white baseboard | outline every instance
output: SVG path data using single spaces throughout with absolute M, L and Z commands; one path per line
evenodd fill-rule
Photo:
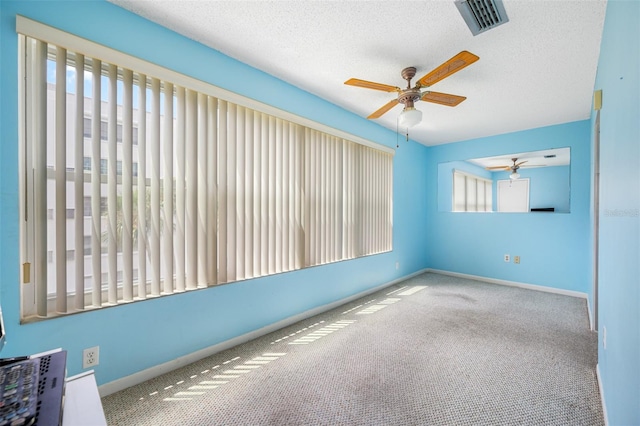
M 424 272 L 431 272 L 451 276 L 496 284 L 517 287 L 533 290 L 557 294 L 581 298 L 588 299 L 587 293 L 561 289 L 531 284 L 485 277 L 435 269 L 427 268 Z
M 309 310 L 261 328 L 228 340 L 149 368 L 133 374 L 99 386 L 99 394 L 103 397 L 167 373 L 222 351 L 247 342 L 303 320 L 325 312 L 352 301 L 428 271 L 424 269 L 342 299 Z
M 601 377 L 600 373 L 599 364 L 597 364 L 596 367 L 596 375 L 599 391 L 603 413 L 604 421 L 605 426 L 609 425 L 606 405 L 604 393 L 602 385 Z

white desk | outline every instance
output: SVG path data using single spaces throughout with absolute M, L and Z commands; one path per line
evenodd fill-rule
M 70 377 L 66 379 L 65 395 L 62 426 L 107 426 L 107 424 L 94 375 L 94 371 L 92 370 Z

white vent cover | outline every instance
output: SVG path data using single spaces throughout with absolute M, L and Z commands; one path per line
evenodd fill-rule
M 508 18 L 501 0 L 454 0 L 455 4 L 474 36 L 504 23 L 508 22 Z

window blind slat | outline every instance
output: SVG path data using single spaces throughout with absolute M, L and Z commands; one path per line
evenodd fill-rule
M 385 207 L 387 221 L 386 225 L 387 235 L 387 242 L 385 246 L 386 251 L 389 247 L 393 247 L 393 197 L 389 197 L 388 195 L 384 198 L 387 204 Z M 386 160 L 387 171 L 386 188 L 385 194 L 393 194 L 393 156 L 389 154 L 385 154 Z
M 149 129 L 150 133 L 148 142 L 150 149 L 150 216 L 151 220 L 150 239 L 149 247 L 150 251 L 151 285 L 150 294 L 154 296 L 160 295 L 161 291 L 161 259 L 160 236 L 161 223 L 160 216 L 161 203 L 160 156 L 160 149 L 161 145 L 160 140 L 161 113 L 160 98 L 160 81 L 155 78 L 151 78 L 151 101 L 150 124 Z
M 237 135 L 236 120 L 237 116 L 236 108 L 236 104 L 228 103 L 227 128 L 227 140 L 225 141 L 227 146 L 227 203 L 227 218 L 226 222 L 227 234 L 227 250 L 231 255 L 227 257 L 227 277 L 229 281 L 235 281 L 237 278 L 237 239 L 236 226 L 238 213 L 237 198 L 237 189 L 236 151 Z
M 313 260 L 316 254 L 316 238 L 315 225 L 317 221 L 316 216 L 316 190 L 317 186 L 316 172 L 316 162 L 317 154 L 316 150 L 317 146 L 314 139 L 315 135 L 312 131 L 306 130 L 305 146 L 306 150 L 305 163 L 307 171 L 307 178 L 305 183 L 306 193 L 305 205 L 307 214 L 305 216 L 305 232 L 307 237 L 305 241 L 306 247 L 305 266 L 310 266 L 314 265 Z
M 253 157 L 254 153 L 254 114 L 252 110 L 245 108 L 244 129 L 245 127 L 244 150 L 244 162 L 242 162 L 242 170 L 244 182 L 245 203 L 244 214 L 244 254 L 245 278 L 251 278 L 256 276 L 254 269 L 253 259 L 254 213 L 253 209 L 254 195 L 253 177 L 254 173 Z
M 260 201 L 261 167 L 262 163 L 260 160 L 260 150 L 262 139 L 262 114 L 254 110 L 253 115 L 252 132 L 253 136 L 251 145 L 252 153 L 251 155 L 252 165 L 250 169 L 252 181 L 251 197 L 253 201 L 251 217 L 252 221 L 251 244 L 252 273 L 255 278 L 261 275 L 260 250 L 261 221 L 260 214 L 261 202 Z
M 373 158 L 374 165 L 373 168 L 373 177 L 372 181 L 374 202 L 372 211 L 374 219 L 373 220 L 373 252 L 376 253 L 380 250 L 380 236 L 382 232 L 382 228 L 380 225 L 380 210 L 374 207 L 379 206 L 381 201 L 380 196 L 380 157 L 377 152 L 371 151 Z
M 39 41 L 31 45 L 34 58 L 32 86 L 32 100 L 38 107 L 34 109 L 34 118 L 32 122 L 32 127 L 34 138 L 33 148 L 34 154 L 34 235 L 34 262 L 36 289 L 36 311 L 39 316 L 46 317 L 48 309 L 47 302 L 47 288 L 48 276 L 47 253 L 47 162 L 46 152 L 47 142 L 47 82 L 46 78 L 47 72 L 47 44 Z
M 331 156 L 332 138 L 327 135 L 323 135 L 323 162 L 319 165 L 323 171 L 322 182 L 323 186 L 322 197 L 322 201 L 321 205 L 323 206 L 322 212 L 323 216 L 322 227 L 327 231 L 321 233 L 324 235 L 323 242 L 323 250 L 322 263 L 327 263 L 331 261 L 331 244 L 333 240 L 334 232 L 331 219 L 331 212 L 333 201 L 331 184 L 332 178 L 332 160 Z
M 366 216 L 362 207 L 364 204 L 364 191 L 366 183 L 365 175 L 365 171 L 363 159 L 364 154 L 363 150 L 358 147 L 357 151 L 357 186 L 358 188 L 356 202 L 356 217 L 357 231 L 356 235 L 357 247 L 357 255 L 362 256 L 367 252 L 362 240 L 362 230 L 366 224 Z
M 218 224 L 227 224 L 228 197 L 227 192 L 227 147 L 228 143 L 227 138 L 227 117 L 228 113 L 227 108 L 227 102 L 219 100 L 218 105 L 218 202 Z M 220 226 L 218 230 L 218 251 L 219 273 L 218 277 L 220 283 L 227 283 L 229 280 L 227 272 L 227 255 L 228 251 L 227 242 L 227 226 Z
M 267 240 L 268 247 L 267 254 L 268 261 L 267 274 L 273 274 L 276 270 L 276 240 L 275 236 L 276 232 L 276 187 L 277 183 L 276 178 L 277 173 L 275 160 L 277 143 L 276 134 L 277 129 L 275 117 L 269 115 L 269 130 L 267 168 L 265 175 L 267 182 L 267 191 L 268 195 L 267 202 Z
M 161 119 L 162 125 L 161 138 L 162 150 L 161 154 L 162 168 L 161 176 L 162 184 L 162 209 L 161 213 L 162 231 L 161 231 L 163 267 L 163 294 L 172 294 L 174 287 L 174 189 L 173 175 L 174 169 L 173 164 L 174 160 L 173 125 L 173 104 L 174 102 L 173 85 L 167 82 L 163 82 L 162 99 L 163 97 L 163 112 Z
M 100 61 L 96 59 L 92 59 L 92 75 L 91 136 L 91 219 L 92 226 L 91 239 L 92 289 L 92 306 L 97 307 L 102 306 L 102 226 L 101 222 L 102 214 L 102 190 L 101 177 L 102 173 L 101 132 L 101 87 L 102 89 L 101 69 L 102 65 Z
M 306 168 L 305 170 L 306 162 L 304 137 L 306 132 L 302 126 L 296 125 L 297 133 L 297 138 L 295 148 L 295 166 L 296 178 L 294 183 L 295 193 L 295 251 L 295 268 L 299 269 L 305 266 L 305 259 L 306 253 L 304 219 L 306 215 L 304 200 L 306 200 Z
M 343 195 L 341 191 L 341 187 L 343 178 L 342 173 L 342 160 L 343 162 L 341 146 L 346 142 L 341 139 L 336 139 L 334 146 L 334 154 L 335 158 L 334 171 L 335 175 L 334 182 L 334 196 L 335 196 L 333 217 L 336 234 L 334 243 L 335 261 L 341 260 L 344 258 L 342 254 L 343 223 L 342 218 L 342 205 Z
M 247 230 L 243 225 L 245 222 L 245 199 L 244 176 L 245 138 L 245 129 L 244 125 L 245 115 L 244 107 L 237 106 L 235 109 L 235 141 L 231 142 L 234 146 L 233 171 L 235 178 L 234 192 L 236 205 L 234 217 L 234 227 L 236 234 L 235 240 L 236 242 L 235 258 L 236 266 L 235 265 L 236 274 L 235 279 L 237 280 L 246 278 L 245 237 Z
M 274 226 L 274 271 L 282 271 L 283 259 L 282 260 L 283 250 L 283 215 L 282 196 L 283 179 L 282 168 L 283 170 L 282 158 L 284 139 L 286 136 L 286 131 L 284 127 L 284 122 L 276 118 L 275 123 L 274 155 L 273 159 L 274 163 L 274 196 L 273 200 Z
M 84 182 L 85 178 L 84 167 L 84 83 L 84 55 L 75 53 L 75 91 L 76 95 L 75 99 L 74 136 L 74 169 L 75 173 L 74 184 L 74 206 L 84 206 Z M 84 247 L 84 212 L 77 211 L 74 218 L 74 241 L 76 257 L 75 266 L 75 293 L 73 305 L 76 310 L 81 310 L 85 308 L 84 290 L 85 272 L 84 263 L 85 256 Z
M 319 220 L 316 225 L 316 234 L 318 237 L 319 246 L 318 247 L 318 256 L 315 263 L 322 264 L 326 262 L 326 245 L 328 236 L 331 230 L 327 228 L 326 214 L 329 204 L 326 196 L 327 192 L 327 185 L 326 180 L 327 176 L 325 167 L 328 166 L 326 151 L 327 146 L 326 141 L 327 136 L 321 133 L 319 140 L 318 148 L 319 154 L 316 160 L 316 165 L 318 173 L 318 211 Z
M 198 116 L 198 100 L 197 93 L 192 90 L 186 90 L 186 150 L 185 154 L 186 164 L 185 172 L 186 184 L 186 277 L 186 289 L 192 289 L 197 288 L 198 280 L 198 269 L 197 265 L 198 257 L 197 251 L 198 247 L 198 227 L 197 223 L 198 205 L 198 184 L 197 179 L 198 173 L 197 164 Z
M 365 192 L 367 196 L 366 204 L 371 206 L 375 203 L 373 181 L 373 175 L 372 171 L 373 167 L 373 159 L 369 150 L 364 150 L 365 154 L 365 162 L 366 178 L 365 176 L 366 188 Z M 374 209 L 370 208 L 365 210 L 367 219 L 366 222 L 366 228 L 373 230 L 375 225 L 374 222 Z M 366 238 L 366 250 L 365 254 L 371 254 L 373 247 L 373 238 Z
M 56 275 L 56 311 L 62 313 L 66 313 L 67 307 L 66 287 L 67 283 L 67 249 L 66 184 L 66 139 L 67 135 L 66 96 L 66 72 L 67 50 L 58 47 L 56 54 L 56 83 L 55 106 L 55 222 L 55 250 L 54 254 Z
M 218 165 L 218 148 L 219 144 L 217 131 L 218 127 L 218 114 L 217 116 L 218 104 L 217 99 L 208 96 L 208 123 L 207 128 L 209 149 L 208 150 L 207 178 L 208 182 L 208 202 L 207 211 L 210 216 L 207 225 L 207 249 L 210 257 L 207 259 L 208 271 L 209 285 L 213 285 L 218 284 L 218 251 L 217 228 L 217 220 L 216 222 L 218 202 L 217 198 L 218 194 L 217 163 Z
M 261 217 L 262 202 L 261 195 L 262 174 L 261 151 L 263 134 L 262 129 L 263 113 L 255 112 L 253 116 L 253 130 L 254 134 L 253 153 L 254 160 L 252 169 L 253 171 L 253 210 L 252 214 L 253 232 L 252 231 L 253 239 L 252 243 L 253 249 L 252 253 L 253 263 L 253 268 L 254 276 L 262 276 L 261 245 L 262 226 Z
M 108 64 L 108 112 L 107 121 L 108 125 L 107 172 L 107 181 L 108 185 L 107 190 L 108 225 L 107 232 L 108 254 L 107 260 L 108 268 L 108 300 L 109 304 L 117 304 L 118 272 L 118 209 L 117 169 L 118 147 L 117 142 L 118 102 L 117 78 L 118 70 L 116 65 Z
M 207 239 L 206 237 L 208 228 L 207 223 L 208 219 L 207 202 L 208 191 L 207 184 L 207 162 L 208 158 L 207 153 L 208 147 L 207 142 L 207 118 L 208 112 L 207 97 L 199 92 L 197 97 L 198 107 L 198 120 L 197 127 L 198 131 L 196 144 L 197 158 L 197 164 L 196 168 L 197 174 L 197 227 L 196 231 L 197 243 L 197 287 L 205 287 L 209 284 L 208 271 L 209 256 Z
M 292 185 L 295 178 L 294 172 L 293 153 L 293 148 L 295 144 L 296 129 L 294 124 L 286 122 L 287 134 L 286 142 L 283 153 L 283 248 L 283 266 L 285 271 L 294 270 L 294 258 L 293 256 L 295 248 L 293 244 L 293 232 L 294 228 L 293 211 L 293 205 L 294 201 Z
M 138 74 L 138 174 L 137 178 L 138 200 L 138 227 L 137 231 L 138 239 L 138 276 L 137 297 L 140 299 L 145 299 L 147 295 L 147 290 L 146 286 L 147 282 L 148 246 L 148 231 L 147 216 L 148 212 L 147 199 L 147 145 L 146 140 L 147 134 L 146 130 L 147 118 L 147 79 L 145 74 Z
M 268 190 L 269 180 L 268 178 L 269 174 L 269 135 L 270 129 L 269 125 L 270 119 L 266 114 L 261 114 L 261 137 L 260 144 L 261 148 L 260 155 L 261 162 L 260 167 L 261 172 L 260 177 L 260 220 L 260 250 L 259 258 L 261 263 L 260 268 L 261 275 L 269 275 L 269 259 L 268 254 L 269 248 L 268 244 L 269 238 L 269 224 L 268 220 L 269 210 L 269 194 Z
M 124 69 L 122 73 L 123 77 L 122 127 L 122 239 L 123 301 L 133 301 L 133 296 L 133 217 L 134 213 L 133 198 L 133 170 L 132 172 L 133 157 L 133 74 L 130 70 Z
M 186 173 L 186 98 L 185 89 L 181 87 L 176 87 L 176 108 L 175 141 L 174 147 L 175 157 L 175 199 L 176 197 L 174 242 L 175 270 L 176 282 L 175 287 L 176 291 L 181 292 L 186 290 L 186 256 L 185 252 L 186 248 L 186 236 L 185 232 L 186 220 L 186 196 L 185 189 L 186 183 L 185 179 Z

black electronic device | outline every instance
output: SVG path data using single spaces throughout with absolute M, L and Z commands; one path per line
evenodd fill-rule
M 34 424 L 37 411 L 38 397 L 38 388 L 40 365 L 40 359 L 26 359 L 0 367 L 0 400 L 0 425 L 30 425 Z
M 0 360 L 0 426 L 10 425 L 23 426 L 61 426 L 64 402 L 67 352 L 63 350 L 57 350 L 28 357 L 8 358 Z

